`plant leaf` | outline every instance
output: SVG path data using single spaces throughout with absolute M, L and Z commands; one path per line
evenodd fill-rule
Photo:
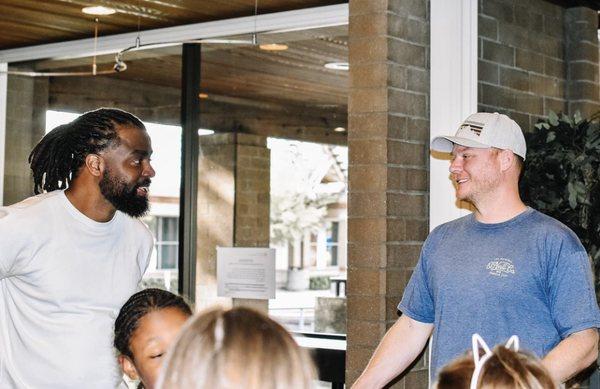
M 575 209 L 577 205 L 577 192 L 572 183 L 570 181 L 567 186 L 568 194 L 568 199 L 571 209 Z
M 550 111 L 548 117 L 548 123 L 552 125 L 553 126 L 558 126 L 559 124 L 559 119 L 556 113 L 552 111 Z

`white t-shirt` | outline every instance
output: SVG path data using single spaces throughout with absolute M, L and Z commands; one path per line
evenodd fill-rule
M 70 202 L 62 191 L 55 191 L 26 199 L 10 207 L 0 208 L 0 388 L 115 388 L 121 378 L 112 345 L 114 321 L 121 306 L 136 289 L 147 266 L 153 245 L 152 234 L 142 222 L 118 211 L 110 222 L 98 223 L 79 212 Z

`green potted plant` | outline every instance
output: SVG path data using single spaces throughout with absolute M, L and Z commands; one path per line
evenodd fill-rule
M 537 123 L 532 131 L 525 134 L 528 147 L 523 176 L 520 183 L 521 195 L 525 202 L 536 209 L 561 221 L 575 232 L 588 252 L 594 268 L 596 294 L 600 289 L 600 139 L 599 112 L 588 119 L 583 119 L 578 112 L 572 117 L 563 114 L 559 115 L 551 112 L 547 119 Z

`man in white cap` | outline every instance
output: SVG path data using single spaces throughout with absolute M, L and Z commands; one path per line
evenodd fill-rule
M 595 296 L 588 256 L 576 235 L 560 222 L 526 206 L 519 197 L 518 182 L 526 155 L 526 143 L 520 127 L 507 116 L 496 113 L 475 113 L 463 122 L 454 136 L 437 137 L 430 143 L 433 150 L 452 153 L 451 178 L 455 182 L 457 199 L 472 203 L 475 209 L 474 213 L 439 226 L 432 231 L 424 244 L 420 258 L 398 308 L 403 314 L 385 335 L 365 370 L 356 382 L 353 388 L 380 388 L 406 369 L 420 354 L 431 335 L 430 383 L 444 365 L 470 348 L 471 335 L 478 332 L 489 345 L 504 342 L 512 335 L 519 335 L 522 348 L 538 355 L 557 382 L 563 382 L 596 361 L 598 353 L 598 328 L 600 324 L 600 314 Z

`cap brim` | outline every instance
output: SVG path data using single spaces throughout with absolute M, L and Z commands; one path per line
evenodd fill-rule
M 447 136 L 438 136 L 432 140 L 430 148 L 435 151 L 446 153 L 451 153 L 453 148 L 455 144 L 467 147 L 478 148 L 490 148 L 491 146 L 469 139 L 461 137 Z

